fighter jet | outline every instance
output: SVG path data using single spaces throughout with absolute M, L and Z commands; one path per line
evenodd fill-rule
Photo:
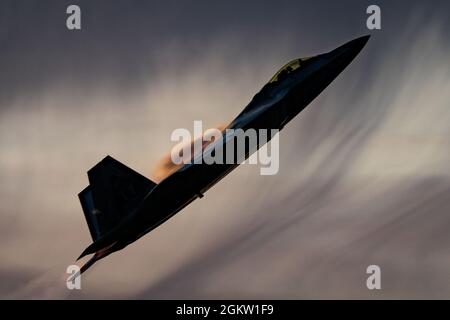
M 160 225 L 198 198 L 203 196 L 205 192 L 238 166 L 239 162 L 231 164 L 225 163 L 202 164 L 191 163 L 182 165 L 173 173 L 157 184 L 129 168 L 108 155 L 88 172 L 89 185 L 78 195 L 94 243 L 86 248 L 78 259 L 90 254 L 95 254 L 80 270 L 81 274 L 99 260 L 114 252 L 124 248 Z M 238 116 L 226 127 L 229 129 L 276 129 L 280 130 L 312 101 L 345 69 L 364 47 L 369 38 L 368 35 L 353 40 L 329 52 L 312 57 L 295 59 L 284 65 L 254 97 Z M 266 143 L 258 140 L 255 145 L 246 147 L 245 158 Z M 219 142 L 224 151 L 230 140 L 224 137 Z

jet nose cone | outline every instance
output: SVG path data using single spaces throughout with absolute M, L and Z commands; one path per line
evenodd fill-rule
M 323 55 L 326 58 L 334 65 L 338 68 L 338 66 L 344 68 L 355 58 L 365 45 L 370 37 L 370 35 L 366 35 L 355 39 L 348 42 L 333 50 L 328 53 Z
M 370 35 L 367 35 L 360 37 L 350 41 L 348 43 L 344 44 L 344 46 L 350 48 L 359 52 L 365 45 L 368 41 L 370 37 Z
M 337 55 L 342 54 L 347 54 L 355 56 L 359 53 L 368 41 L 370 37 L 370 35 L 367 35 L 360 37 L 350 41 L 339 47 L 331 52 L 337 54 Z

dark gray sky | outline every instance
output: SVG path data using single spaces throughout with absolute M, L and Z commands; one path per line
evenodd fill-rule
M 0 298 L 335 298 L 450 298 L 450 223 L 449 210 L 450 174 L 450 107 L 450 39 L 449 1 L 60 1 L 0 1 Z M 76 194 L 87 185 L 86 171 L 108 154 L 151 178 L 154 165 L 173 146 L 169 134 L 178 127 L 192 128 L 193 120 L 201 120 L 209 127 L 230 121 L 282 64 L 294 58 L 326 52 L 349 40 L 368 33 L 373 34 L 363 53 L 303 112 L 280 135 L 280 173 L 272 177 L 260 176 L 256 166 L 241 166 L 199 200 L 143 239 L 97 264 L 82 280 L 83 290 L 69 293 L 64 284 L 64 270 L 91 241 Z M 372 263 L 382 266 L 383 290 L 374 294 L 365 288 L 365 268 Z M 68 4 L 78 4 L 82 11 L 82 31 L 67 31 L 65 11 Z M 377 3 L 382 9 L 382 30 L 366 30 L 366 7 Z
M 184 68 L 203 53 L 206 48 L 218 40 L 236 44 L 225 58 L 231 65 L 237 59 L 263 58 L 275 47 L 280 46 L 280 35 L 290 36 L 292 49 L 301 52 L 313 52 L 319 45 L 330 49 L 334 42 L 342 42 L 352 37 L 367 33 L 365 9 L 371 1 L 192 1 L 107 1 L 103 0 L 87 1 L 77 1 L 1 0 L 0 16 L 0 41 L 2 48 L 0 55 L 0 101 L 3 106 L 12 100 L 19 91 L 21 95 L 31 95 L 42 90 L 47 86 L 57 85 L 63 81 L 67 85 L 87 91 L 106 82 L 121 90 L 131 90 L 139 88 L 153 78 L 151 73 L 161 69 L 161 63 L 169 64 L 171 68 Z M 443 28 L 449 28 L 448 16 L 449 6 L 448 1 L 377 1 L 383 8 L 382 22 L 385 32 L 379 32 L 372 41 L 378 43 L 372 47 L 371 54 L 375 56 L 379 50 L 383 50 L 383 43 L 394 42 L 409 29 L 419 30 L 436 21 L 443 23 Z M 65 10 L 69 4 L 78 4 L 82 10 L 82 31 L 71 32 L 65 28 Z M 166 47 L 175 45 L 182 50 L 176 56 L 164 57 Z M 411 12 L 417 16 L 411 26 Z M 308 41 L 303 40 L 308 34 Z

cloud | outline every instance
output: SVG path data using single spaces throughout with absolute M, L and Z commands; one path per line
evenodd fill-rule
M 450 289 L 445 280 L 448 276 L 447 245 L 449 173 L 449 47 L 443 24 L 420 24 L 418 18 L 385 21 L 398 27 L 375 35 L 365 50 L 339 78 L 282 132 L 280 138 L 280 173 L 274 177 L 260 176 L 256 166 L 241 166 L 198 200 L 166 223 L 123 251 L 105 259 L 83 277 L 81 292 L 68 292 L 60 276 L 91 240 L 76 195 L 87 183 L 86 171 L 107 154 L 149 177 L 154 165 L 173 146 L 169 134 L 177 127 L 191 128 L 194 120 L 203 120 L 205 128 L 230 121 L 280 66 L 291 58 L 325 51 L 347 40 L 358 10 L 347 24 L 319 22 L 325 28 L 335 28 L 337 32 L 322 36 L 304 27 L 294 26 L 294 20 L 272 17 L 281 27 L 264 33 L 258 18 L 248 26 L 240 20 L 242 33 L 225 32 L 217 25 L 199 41 L 195 41 L 197 28 L 189 32 L 190 45 L 181 40 L 159 42 L 148 64 L 141 55 L 126 55 L 139 50 L 135 45 L 122 52 L 107 39 L 98 48 L 118 49 L 99 69 L 94 67 L 101 57 L 93 54 L 90 66 L 71 77 L 58 77 L 59 67 L 39 86 L 31 90 L 20 82 L 3 88 L 0 123 L 0 166 L 1 240 L 2 279 L 8 279 L 1 295 L 8 298 L 147 298 L 370 297 L 365 287 L 365 268 L 370 264 L 380 264 L 383 276 L 381 297 L 447 297 Z M 130 72 L 139 69 L 142 73 L 136 86 L 128 82 Z M 15 62 L 30 59 L 29 64 L 37 63 L 36 57 L 29 53 Z M 129 27 L 117 36 L 119 41 L 125 39 L 133 28 Z M 119 62 L 134 65 L 128 70 L 112 67 Z M 80 47 L 80 66 L 89 52 Z M 116 70 L 97 77 L 92 75 L 106 69 Z M 135 39 L 143 39 L 144 28 Z M 20 79 L 28 72 L 14 74 Z M 29 84 L 39 83 L 34 77 Z

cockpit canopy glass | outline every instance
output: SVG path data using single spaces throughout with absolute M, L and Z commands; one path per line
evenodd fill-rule
M 296 70 L 302 66 L 306 60 L 310 59 L 312 57 L 307 57 L 305 58 L 295 59 L 289 62 L 285 65 L 270 79 L 269 83 L 271 83 L 279 81 L 284 79 L 287 75 Z

